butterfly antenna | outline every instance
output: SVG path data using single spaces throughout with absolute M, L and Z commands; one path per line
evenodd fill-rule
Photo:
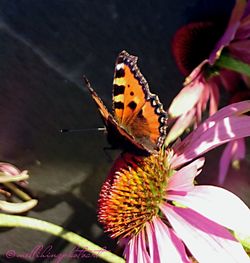
M 106 128 L 104 127 L 100 127 L 98 128 L 93 128 L 77 129 L 62 129 L 58 130 L 61 132 L 59 133 L 64 133 L 79 132 L 98 131 L 106 131 Z
M 86 76 L 84 75 L 83 74 L 83 79 L 87 88 L 88 88 L 91 93 L 95 92 L 94 91 L 93 88 L 92 88 L 90 83 Z

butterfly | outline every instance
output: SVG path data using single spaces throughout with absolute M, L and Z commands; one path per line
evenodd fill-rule
M 126 151 L 145 155 L 149 154 L 156 153 L 163 144 L 166 136 L 167 124 L 167 114 L 164 110 L 162 105 L 158 97 L 150 92 L 148 84 L 138 68 L 137 63 L 138 58 L 129 54 L 125 51 L 122 51 L 118 56 L 115 66 L 113 85 L 113 114 L 110 113 L 100 98 L 91 86 L 88 80 L 85 78 L 86 85 L 90 93 L 98 108 L 106 128 L 108 141 L 113 148 L 120 148 Z

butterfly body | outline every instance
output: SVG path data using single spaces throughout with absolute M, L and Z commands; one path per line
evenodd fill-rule
M 167 122 L 167 115 L 160 102 L 158 96 L 150 93 L 147 81 L 145 79 L 140 72 L 137 66 L 137 57 L 130 55 L 125 51 L 122 51 L 119 55 L 116 62 L 113 85 L 113 115 L 109 113 L 105 105 L 87 81 L 87 86 L 92 96 L 98 107 L 107 130 L 107 138 L 112 147 L 117 148 L 121 148 L 126 151 L 143 154 L 145 155 L 157 152 L 164 142 L 166 136 Z

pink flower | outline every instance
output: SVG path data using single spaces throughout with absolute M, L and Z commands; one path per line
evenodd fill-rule
M 217 84 L 216 79 L 212 79 L 208 82 L 203 74 L 203 70 L 206 65 L 207 61 L 203 61 L 197 68 L 196 67 L 186 80 L 187 84 L 174 99 L 171 104 L 168 111 L 171 118 L 177 118 L 177 120 L 172 128 L 172 132 L 167 136 L 166 144 L 170 143 L 180 136 L 188 127 L 195 123 L 195 127 L 202 119 L 202 114 L 206 108 L 209 100 L 210 102 L 210 115 L 214 114 L 218 110 L 219 92 Z
M 227 70 L 220 70 L 220 74 L 216 72 L 217 68 L 213 68 L 220 57 L 222 50 L 226 50 L 233 56 L 250 64 L 250 60 L 247 60 L 248 56 L 250 58 L 250 1 L 246 2 L 243 0 L 236 0 L 236 4 L 233 10 L 226 29 L 224 33 L 207 56 L 207 58 L 203 58 L 197 66 L 193 69 L 188 77 L 187 77 L 183 88 L 173 101 L 169 109 L 169 114 L 173 117 L 178 117 L 189 112 L 190 110 L 195 109 L 195 117 L 197 116 L 196 123 L 200 122 L 201 114 L 206 108 L 207 103 L 210 99 L 210 115 L 217 111 L 219 99 L 219 85 L 223 85 L 229 91 L 235 90 L 235 87 L 243 77 L 238 75 L 240 74 Z M 186 68 L 188 63 L 194 57 L 187 53 L 185 45 L 194 45 L 195 39 L 188 39 L 193 35 L 192 32 L 207 30 L 209 27 L 211 31 L 216 31 L 216 26 L 211 23 L 203 22 L 189 24 L 176 33 L 173 44 L 173 50 L 177 63 L 184 74 L 190 71 L 190 68 Z M 249 44 L 245 50 L 242 46 L 245 46 L 247 42 Z M 244 84 L 248 87 L 248 82 Z M 199 36 L 200 33 L 195 33 Z M 189 47 L 189 53 L 191 48 Z M 242 52 L 236 51 L 236 49 Z
M 241 160 L 245 158 L 246 147 L 245 145 L 244 138 L 243 138 L 236 140 L 232 141 L 227 144 L 220 160 L 220 163 L 219 168 L 220 168 L 218 180 L 219 184 L 223 184 L 231 162 L 237 169 L 239 165 L 238 163 L 240 159 Z
M 206 109 L 209 102 L 209 115 L 214 114 L 218 110 L 220 95 L 220 87 L 223 87 L 229 94 L 229 103 L 250 99 L 250 83 L 248 78 L 243 75 L 227 69 L 218 68 L 217 64 L 222 52 L 226 52 L 231 56 L 246 63 L 250 63 L 250 1 L 237 0 L 229 20 L 228 25 L 224 33 L 207 56 L 191 73 L 185 80 L 184 87 L 175 98 L 169 108 L 169 113 L 172 118 L 176 118 L 176 121 L 172 128 L 172 132 L 168 136 L 166 142 L 167 145 L 177 138 L 189 127 L 194 124 L 196 127 L 202 118 L 202 114 Z M 192 23 L 184 27 L 177 33 L 173 43 L 175 56 L 178 64 L 183 73 L 187 73 L 191 69 L 187 69 L 188 61 L 193 58 L 185 54 L 186 45 L 193 45 L 194 39 L 190 40 L 189 36 L 196 35 L 189 33 L 199 32 L 205 29 L 206 34 L 210 36 L 208 29 L 212 32 L 216 32 L 216 24 L 205 22 Z M 220 167 L 219 183 L 223 183 L 228 169 L 231 163 L 238 155 L 242 160 L 244 157 L 242 147 L 238 148 L 234 148 L 234 153 L 227 150 L 224 152 Z M 183 45 L 184 51 L 180 50 Z M 215 36 L 212 41 L 215 42 Z M 221 32 L 221 27 L 218 31 Z
M 23 191 L 27 185 L 27 181 L 25 180 L 29 178 L 28 172 L 25 170 L 21 172 L 20 170 L 11 164 L 2 162 L 0 162 L 0 193 L 4 196 L 8 198 L 13 194 L 24 202 L 11 202 L 3 200 L 0 200 L 0 210 L 9 213 L 15 214 L 27 212 L 37 205 L 38 201 L 36 199 L 32 199 L 28 194 Z M 22 188 L 17 187 L 21 186 Z
M 217 58 L 218 59 L 223 49 L 226 47 L 227 51 L 233 56 L 249 64 L 250 64 L 250 52 L 249 48 L 250 44 L 250 1 L 240 0 L 236 0 L 235 6 L 233 10 L 226 29 L 223 35 L 217 43 L 214 48 L 209 57 L 209 62 L 212 66 L 215 62 Z
M 27 180 L 29 176 L 27 170 L 25 170 L 21 172 L 18 168 L 11 164 L 10 163 L 0 162 L 0 183 L 11 182 L 17 182 L 23 186 L 27 185 L 27 181 L 25 181 L 26 178 Z
M 250 210 L 239 198 L 230 192 L 219 187 L 206 185 L 194 185 L 194 179 L 201 172 L 205 159 L 201 157 L 195 160 L 199 156 L 223 143 L 242 138 L 250 135 L 250 116 L 243 114 L 250 111 L 250 101 L 227 106 L 208 119 L 181 142 L 176 144 L 172 149 L 161 150 L 158 155 L 151 155 L 147 157 L 136 156 L 129 153 L 124 153 L 118 158 L 101 190 L 99 205 L 99 219 L 111 236 L 119 239 L 120 244 L 124 246 L 124 255 L 127 262 L 192 262 L 193 258 L 199 262 L 249 262 L 249 258 L 241 245 L 235 238 L 228 229 L 245 234 L 250 234 Z

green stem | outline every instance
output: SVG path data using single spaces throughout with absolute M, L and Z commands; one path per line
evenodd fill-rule
M 21 216 L 11 215 L 4 214 L 0 213 L 0 227 L 19 227 L 31 229 L 49 233 L 50 234 L 57 236 L 66 240 L 82 248 L 92 254 L 108 262 L 115 263 L 125 263 L 124 259 L 123 259 L 99 246 L 76 234 L 72 232 L 68 231 L 61 227 L 57 225 L 48 222 L 33 218 Z
M 222 52 L 222 53 L 217 61 L 216 60 L 215 66 L 217 66 L 221 68 L 225 68 L 231 70 L 232 70 L 245 75 L 250 76 L 250 65 L 243 62 L 243 61 L 236 59 L 232 57 L 227 53 L 226 52 Z
M 29 195 L 20 189 L 12 183 L 8 182 L 9 183 L 3 183 L 5 186 L 6 187 L 12 191 L 14 193 L 21 199 L 25 201 L 28 201 L 32 199 Z
M 0 183 L 13 182 L 15 182 L 28 179 L 29 177 L 30 176 L 26 173 L 21 173 L 20 175 L 10 176 L 5 174 L 1 172 L 0 173 Z

